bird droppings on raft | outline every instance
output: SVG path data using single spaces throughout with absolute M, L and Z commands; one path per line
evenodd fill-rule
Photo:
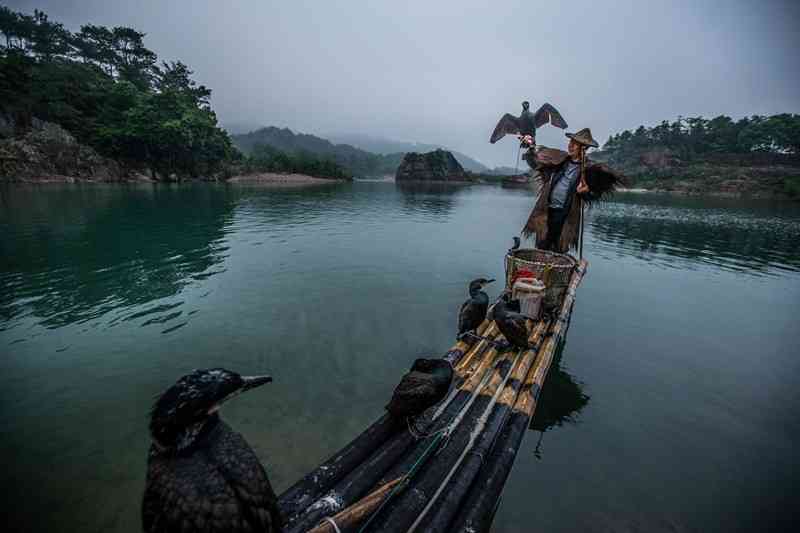
M 286 531 L 290 533 L 310 532 L 314 533 L 444 531 L 479 532 L 489 531 L 502 491 L 537 404 L 538 397 L 552 362 L 566 335 L 577 288 L 589 265 L 583 260 L 577 263 L 555 310 L 535 322 L 528 322 L 528 343 L 525 349 L 509 348 L 496 323 L 487 319 L 478 328 L 474 336 L 462 337 L 443 357 L 453 365 L 453 387 L 443 400 L 412 422 L 385 414 L 347 445 L 279 496 L 279 506 L 288 520 Z

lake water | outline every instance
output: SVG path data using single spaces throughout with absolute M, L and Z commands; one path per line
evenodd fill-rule
M 275 382 L 225 405 L 222 416 L 245 436 L 263 460 L 277 491 L 284 489 L 378 418 L 395 382 L 417 356 L 441 355 L 452 344 L 458 307 L 466 296 L 466 281 L 481 276 L 503 278 L 502 254 L 525 220 L 533 200 L 531 192 L 488 186 L 419 188 L 374 181 L 306 189 L 213 185 L 49 185 L 0 189 L 0 475 L 6 531 L 140 531 L 139 509 L 148 443 L 147 414 L 155 396 L 190 369 L 220 365 L 244 373 L 271 373 Z M 624 194 L 590 212 L 585 249 L 590 269 L 579 292 L 566 347 L 542 406 L 545 416 L 528 432 L 503 495 L 493 531 L 750 531 L 790 525 L 798 503 L 800 416 L 800 208 L 799 204 Z

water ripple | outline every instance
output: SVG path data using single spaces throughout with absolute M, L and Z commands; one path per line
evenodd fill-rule
M 704 266 L 759 276 L 800 271 L 800 255 L 797 251 L 797 244 L 800 240 L 800 221 L 791 205 L 788 209 L 744 209 L 736 204 L 732 207 L 712 207 L 680 205 L 687 200 L 667 198 L 662 205 L 638 204 L 635 200 L 607 203 L 589 215 L 589 239 L 593 248 L 624 255 L 631 255 L 670 268 L 690 268 Z

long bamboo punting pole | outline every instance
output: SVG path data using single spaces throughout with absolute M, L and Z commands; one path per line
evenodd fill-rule
M 314 503 L 327 491 L 367 459 L 374 451 L 406 425 L 402 422 L 398 422 L 385 414 L 344 447 L 302 478 L 279 496 L 278 504 L 290 521 L 299 513 Z M 456 366 L 456 373 L 459 384 L 463 379 L 466 366 L 458 364 L 463 360 L 473 361 L 486 349 L 487 341 L 482 341 L 469 344 L 463 341 L 459 341 L 443 356 Z M 478 334 L 485 336 L 492 333 L 493 324 L 485 320 L 478 330 Z
M 384 473 L 403 457 L 416 440 L 416 436 L 409 431 L 405 430 L 390 438 L 380 446 L 362 462 L 346 473 L 329 490 L 312 502 L 290 519 L 288 533 L 297 533 L 305 531 L 317 525 L 324 517 L 332 515 L 350 505 L 365 494 L 378 483 Z M 423 431 L 437 430 L 435 423 L 439 418 L 445 421 L 458 412 L 473 390 L 481 386 L 480 378 L 483 373 L 479 371 L 469 376 L 459 389 L 459 394 L 447 398 L 443 403 L 447 404 L 445 410 L 438 409 L 434 412 L 431 420 L 422 420 Z M 482 360 L 482 366 L 489 367 L 492 359 L 493 348 Z
M 364 520 L 380 503 L 386 495 L 400 483 L 403 479 L 397 479 L 392 482 L 387 483 L 377 490 L 371 493 L 357 502 L 357 504 L 349 507 L 332 517 L 320 523 L 319 525 L 308 531 L 308 533 L 344 533 L 351 530 Z
M 522 389 L 516 401 L 508 422 L 474 482 L 460 513 L 447 531 L 470 533 L 484 532 L 489 530 L 501 493 L 535 409 L 541 389 L 559 345 L 566 332 L 577 289 L 588 267 L 588 263 L 582 259 L 572 277 L 557 320 L 552 329 L 552 334 L 543 347 L 540 356 L 526 378 Z

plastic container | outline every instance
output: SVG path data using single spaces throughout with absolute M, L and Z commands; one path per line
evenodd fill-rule
M 538 319 L 546 292 L 546 287 L 540 280 L 533 278 L 519 278 L 514 284 L 512 290 L 512 299 L 517 299 L 520 303 L 520 312 L 534 319 Z

